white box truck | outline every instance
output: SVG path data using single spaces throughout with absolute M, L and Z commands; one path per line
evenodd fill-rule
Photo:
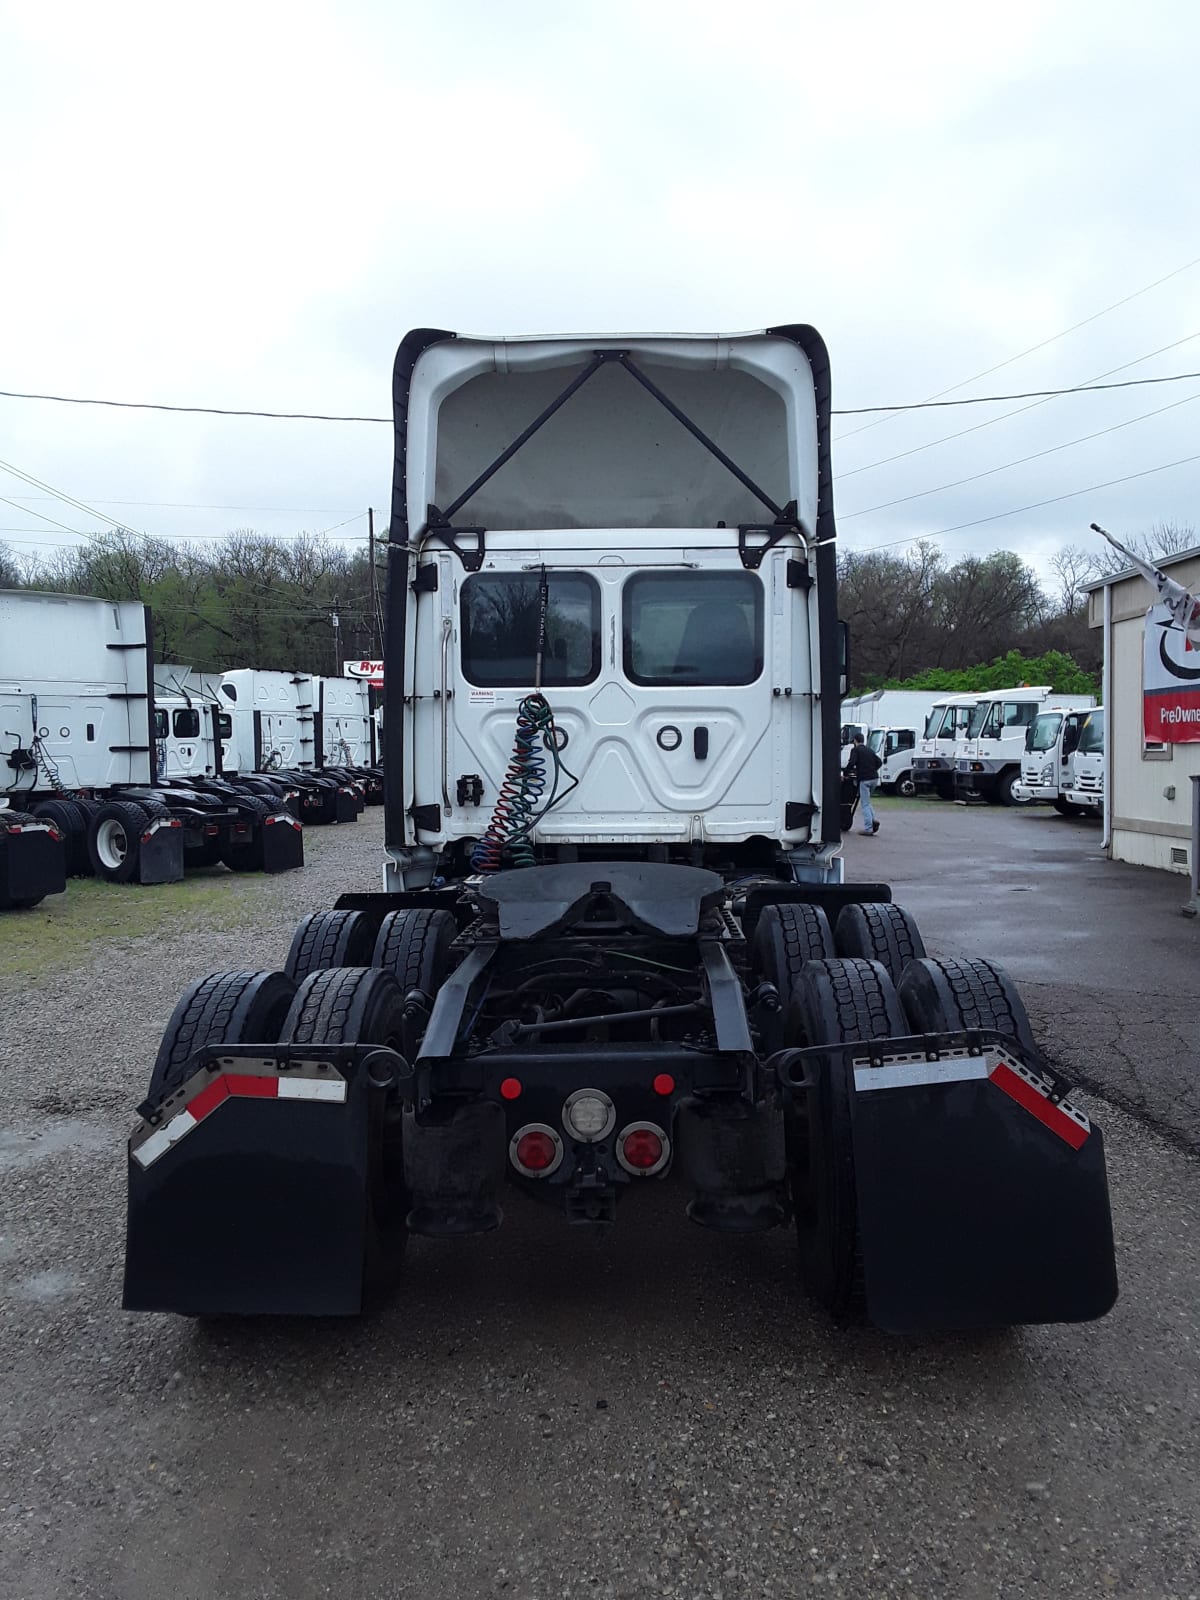
M 1048 686 L 1022 686 L 981 694 L 970 716 L 961 749 L 956 749 L 955 798 L 966 802 L 981 800 L 994 804 L 1011 805 L 1021 803 L 1018 793 L 1027 729 L 1046 705 L 1052 702 L 1069 710 L 1095 706 L 1095 696 L 1058 695 Z

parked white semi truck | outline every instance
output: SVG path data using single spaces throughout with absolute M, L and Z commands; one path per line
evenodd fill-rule
M 971 711 L 961 748 L 956 749 L 955 798 L 964 801 L 980 800 L 995 804 L 1010 805 L 1020 803 L 1019 793 L 1027 730 L 1042 709 L 1051 702 L 1070 710 L 1095 706 L 1095 696 L 1058 695 L 1048 686 L 1024 686 L 982 693 Z
M 49 821 L 63 839 L 66 872 L 118 881 L 161 882 L 181 878 L 186 865 L 221 859 L 234 870 L 282 871 L 303 863 L 303 846 L 298 825 L 277 795 L 257 795 L 217 783 L 164 786 L 158 780 L 151 617 L 141 604 L 23 590 L 0 592 L 0 791 L 9 821 L 18 810 Z
M 490 339 L 422 329 L 403 340 L 394 371 L 396 438 L 387 595 L 386 892 L 347 895 L 297 928 L 284 972 L 214 973 L 191 986 L 168 1023 L 129 1144 L 125 1307 L 190 1314 L 357 1314 L 393 1285 L 408 1233 L 444 1240 L 490 1231 L 534 1204 L 581 1228 L 638 1227 L 648 1186 L 675 1178 L 693 1222 L 739 1235 L 794 1222 L 804 1285 L 839 1320 L 862 1312 L 894 1331 L 1092 1318 L 1112 1306 L 1117 1282 L 1101 1136 L 1040 1050 L 1015 986 L 990 959 L 929 959 L 915 924 L 881 884 L 843 881 L 839 698 L 843 638 L 837 615 L 828 356 L 814 329 L 794 324 L 751 335 Z
M 923 732 L 916 745 L 913 761 L 913 778 L 918 792 L 931 791 L 945 799 L 953 799 L 957 742 L 965 735 L 971 711 L 979 697 L 975 692 L 963 695 L 942 697 L 933 706 L 927 715 Z
M 373 762 L 367 686 L 352 680 L 281 671 L 238 669 L 222 674 L 217 696 L 231 723 L 228 759 L 236 762 L 238 771 L 279 775 L 299 786 L 303 818 L 313 823 L 354 821 L 365 802 L 382 803 L 382 776 Z

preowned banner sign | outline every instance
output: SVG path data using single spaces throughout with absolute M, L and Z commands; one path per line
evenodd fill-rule
M 1151 607 L 1146 616 L 1144 644 L 1143 693 L 1144 739 L 1171 744 L 1200 742 L 1200 650 L 1176 622 L 1167 606 L 1160 603 Z

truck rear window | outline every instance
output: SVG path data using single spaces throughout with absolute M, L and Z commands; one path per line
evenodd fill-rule
M 483 573 L 468 578 L 462 588 L 462 671 L 469 682 L 482 687 L 533 687 L 541 610 L 541 576 L 537 573 Z M 600 594 L 598 584 L 586 574 L 556 571 L 547 574 L 547 603 L 542 678 L 544 686 L 584 685 L 596 679 L 600 663 Z
M 623 638 L 625 675 L 634 683 L 653 686 L 738 686 L 756 681 L 763 669 L 763 591 L 760 579 L 750 572 L 694 572 L 685 574 L 656 572 L 636 575 L 625 584 L 623 594 Z
M 199 735 L 200 727 L 199 712 L 192 708 L 176 710 L 173 715 L 173 733 L 176 738 L 194 738 Z

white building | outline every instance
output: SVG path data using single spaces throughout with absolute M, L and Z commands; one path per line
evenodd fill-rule
M 1111 858 L 1183 873 L 1190 871 L 1192 776 L 1200 773 L 1200 742 L 1170 742 L 1146 738 L 1144 717 L 1146 614 L 1156 596 L 1150 583 L 1136 571 L 1126 570 L 1087 586 L 1090 625 L 1104 630 L 1103 702 L 1107 708 L 1104 838 Z M 1158 566 L 1193 593 L 1200 593 L 1200 547 L 1158 560 Z M 1187 651 L 1196 666 L 1182 665 L 1179 693 L 1200 703 L 1200 652 Z M 1200 735 L 1200 726 L 1180 724 L 1192 736 Z M 1195 671 L 1194 687 L 1188 688 L 1187 679 Z M 1181 651 L 1183 635 L 1174 629 Z

